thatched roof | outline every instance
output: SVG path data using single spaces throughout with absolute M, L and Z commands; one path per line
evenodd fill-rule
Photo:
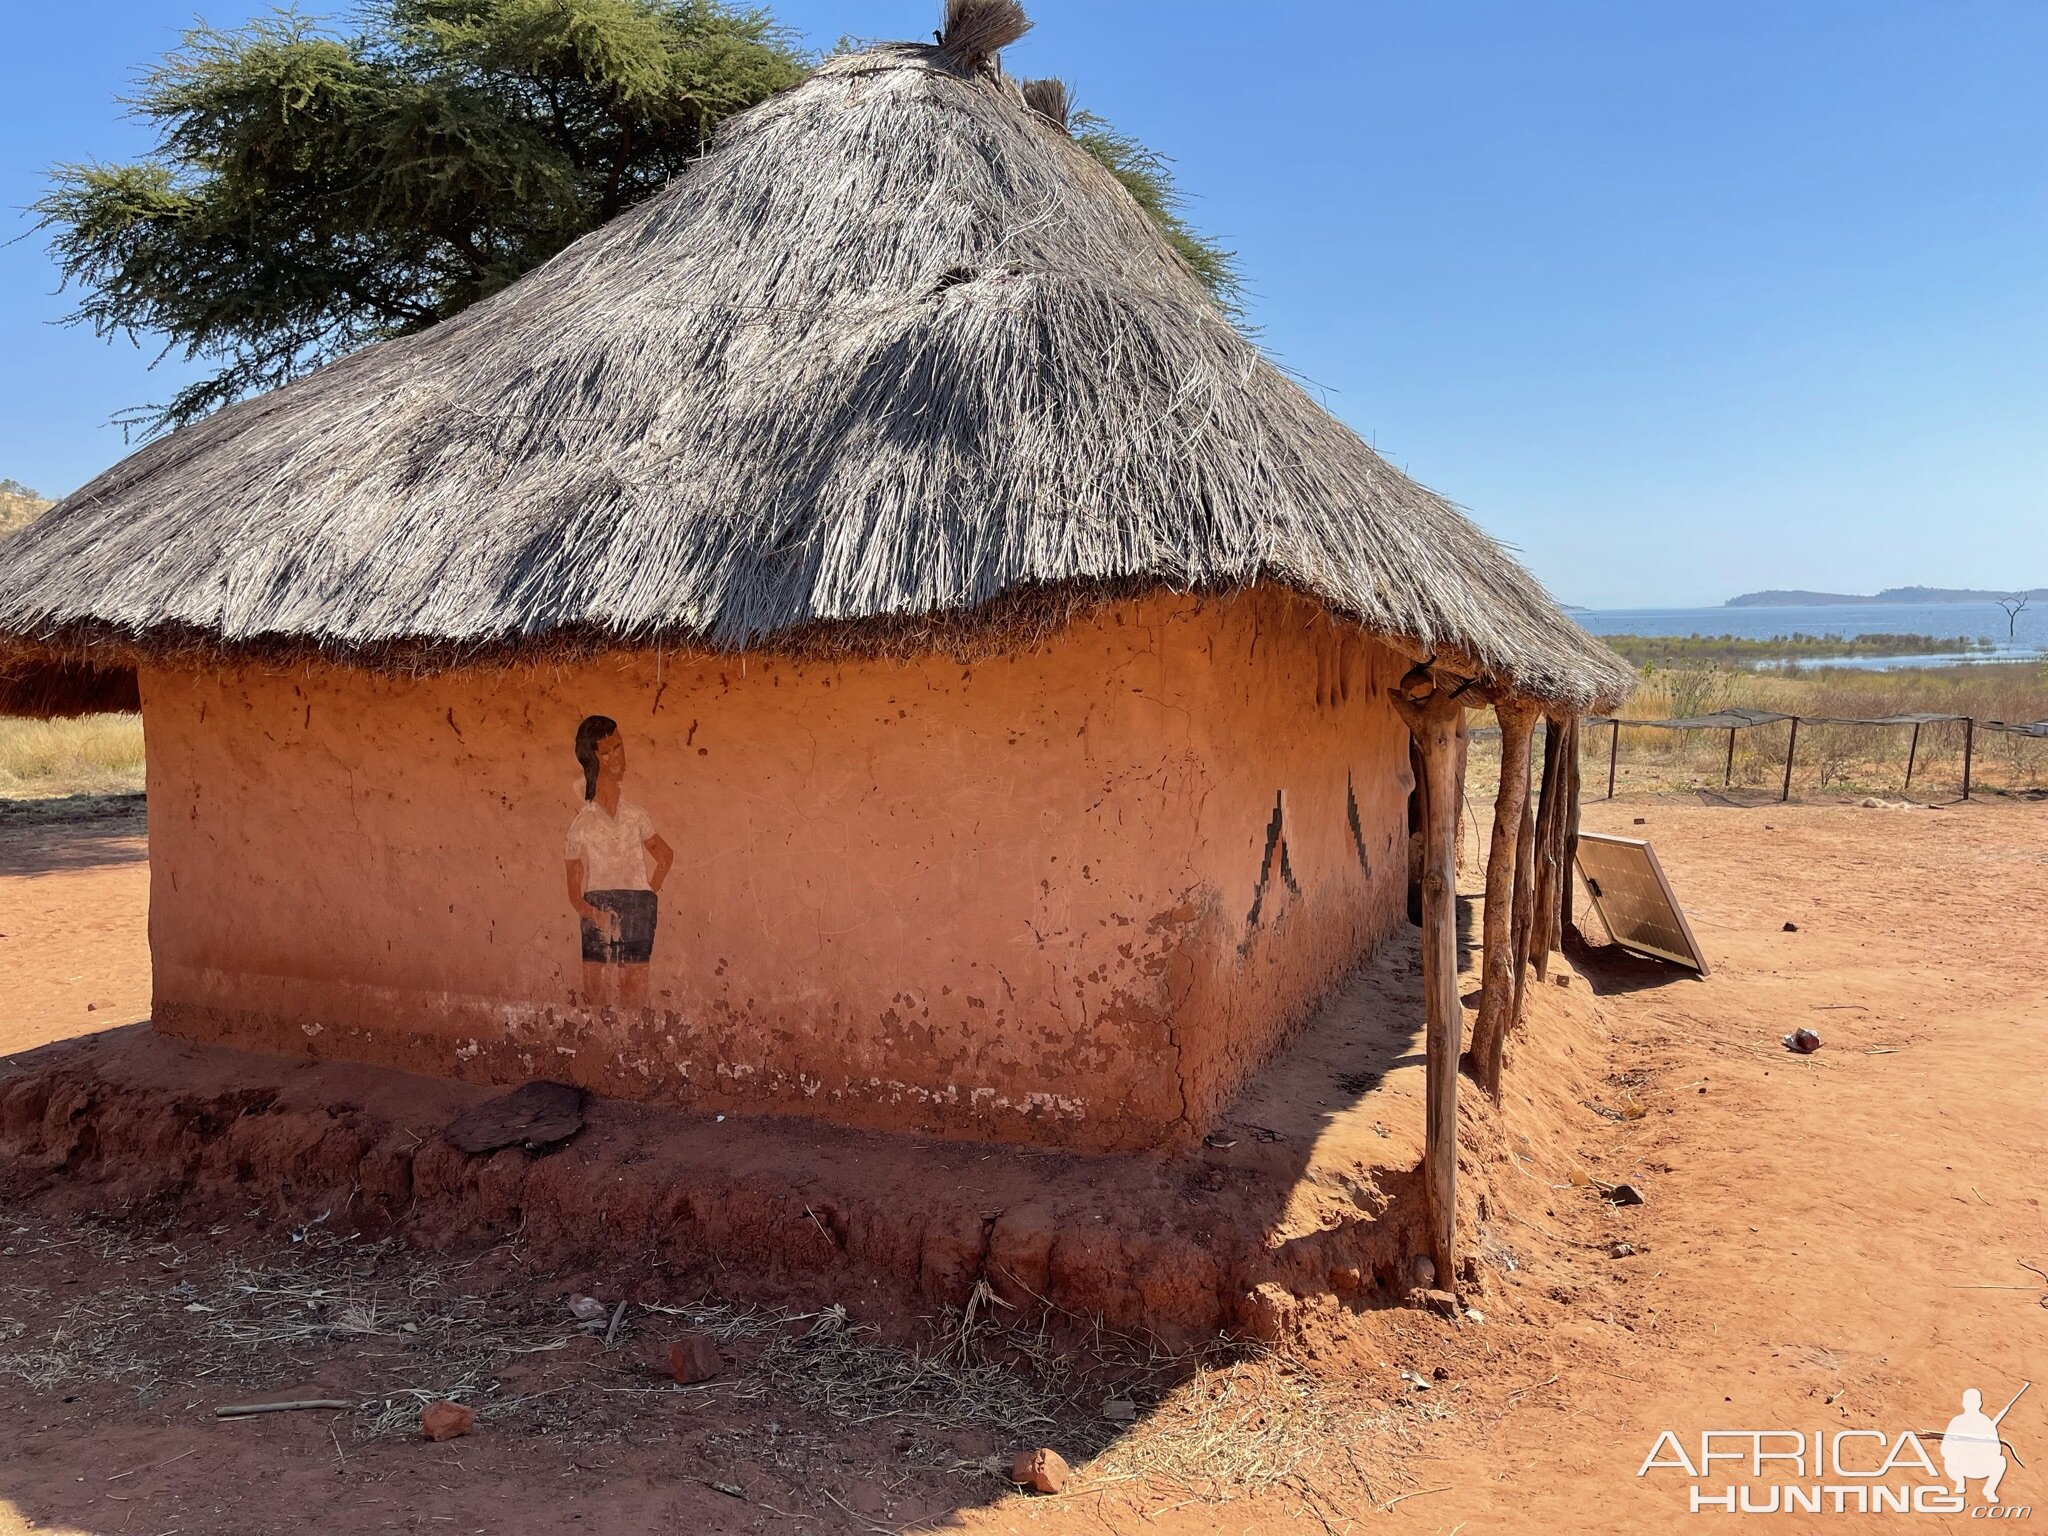
M 1550 701 L 1580 707 L 1615 697 L 1628 669 L 1567 619 L 1527 573 L 1447 502 L 1389 466 L 1244 340 L 1123 187 L 1063 132 L 1063 92 L 1004 79 L 991 56 L 1028 25 L 1009 0 L 951 0 L 946 41 L 833 57 L 804 83 L 729 121 L 692 171 L 502 292 L 422 334 L 379 344 L 150 444 L 82 489 L 0 551 L 0 637 L 105 654 L 107 645 L 309 646 L 362 659 L 546 643 L 694 643 L 724 648 L 845 640 L 1070 605 L 1078 594 L 1280 583 L 1314 596 L 1337 615 Z

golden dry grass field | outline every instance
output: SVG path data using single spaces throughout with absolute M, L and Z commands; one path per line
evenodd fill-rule
M 103 714 L 64 720 L 30 720 L 0 717 L 0 799 L 38 799 L 77 794 L 114 794 L 139 792 L 143 787 L 143 734 L 140 716 L 131 714 Z

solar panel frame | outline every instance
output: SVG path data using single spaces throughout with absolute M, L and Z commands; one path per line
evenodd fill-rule
M 1696 970 L 1703 979 L 1710 974 L 1708 964 L 1649 841 L 1593 832 L 1579 833 L 1577 867 L 1609 936 L 1622 948 Z M 1653 893 L 1661 904 L 1661 911 L 1648 899 Z

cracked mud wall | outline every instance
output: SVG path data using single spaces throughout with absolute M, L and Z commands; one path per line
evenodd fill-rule
M 406 679 L 333 666 L 146 674 L 156 1027 L 192 1038 L 491 1083 L 554 1076 L 622 1097 L 716 1109 L 815 1115 L 845 1124 L 1104 1150 L 1150 1146 L 1191 1133 L 1399 914 L 1405 740 L 1383 697 L 1401 664 L 1293 596 L 1261 589 L 1226 600 L 1155 597 L 1098 614 L 1030 651 L 992 659 L 817 663 L 643 651 L 561 666 L 479 669 Z M 577 921 L 564 889 L 564 833 L 583 801 L 575 729 L 593 713 L 616 719 L 626 750 L 624 789 L 676 856 L 659 903 L 644 1009 L 585 1006 Z

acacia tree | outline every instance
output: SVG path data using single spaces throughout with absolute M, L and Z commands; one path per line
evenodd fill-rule
M 216 364 L 218 371 L 126 420 L 151 431 L 181 425 L 241 396 L 275 387 L 369 342 L 425 329 L 505 286 L 580 236 L 659 189 L 704 149 L 718 122 L 800 79 L 810 62 L 765 11 L 733 9 L 717 0 L 374 0 L 345 33 L 285 10 L 227 32 L 202 28 L 142 77 L 130 107 L 160 134 L 153 152 L 138 163 L 63 165 L 36 207 L 66 281 L 84 294 L 71 318 L 102 334 L 162 338 L 165 350 Z M 1235 290 L 1230 258 L 1186 229 L 1163 160 L 1097 123 L 1077 137 L 1131 188 L 1226 304 Z

